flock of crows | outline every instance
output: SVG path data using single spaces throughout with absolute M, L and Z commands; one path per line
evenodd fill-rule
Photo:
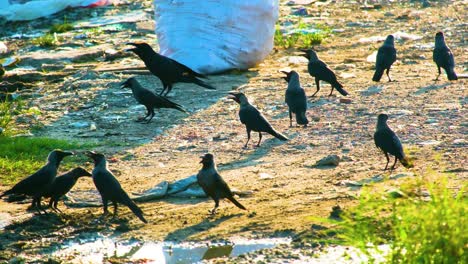
M 114 207 L 114 217 L 116 217 L 119 203 L 125 205 L 143 222 L 147 223 L 142 211 L 130 198 L 118 181 L 108 168 L 106 159 L 103 154 L 89 151 L 82 153 L 94 161 L 94 168 L 91 174 L 79 166 L 61 176 L 56 177 L 59 165 L 64 157 L 75 154 L 60 150 L 53 150 L 48 156 L 46 165 L 33 174 L 19 182 L 10 189 L 2 193 L 0 197 L 9 196 L 9 202 L 28 196 L 33 197 L 32 205 L 41 215 L 41 211 L 46 212 L 41 206 L 41 197 L 50 197 L 49 207 L 58 211 L 57 204 L 60 198 L 66 194 L 75 184 L 78 179 L 83 176 L 92 177 L 95 185 L 101 196 L 103 204 L 104 216 L 108 214 L 108 202 L 112 203 Z M 137 120 L 148 124 L 155 115 L 154 108 L 172 108 L 186 113 L 182 106 L 169 100 L 165 97 L 171 91 L 174 84 L 179 82 L 193 83 L 208 89 L 216 89 L 202 80 L 205 76 L 174 60 L 156 53 L 147 43 L 127 43 L 134 48 L 126 50 L 135 53 L 142 59 L 149 71 L 160 79 L 163 85 L 163 89 L 159 95 L 141 86 L 135 78 L 130 78 L 121 84 L 121 88 L 130 88 L 136 101 L 145 106 L 147 111 L 147 115 Z M 206 194 L 214 200 L 215 206 L 210 212 L 215 215 L 220 199 L 226 198 L 242 210 L 247 209 L 236 200 L 228 185 L 217 172 L 213 155 L 208 153 L 201 157 L 202 168 L 197 175 L 198 182 Z M 228 98 L 232 99 L 240 105 L 239 116 L 241 122 L 246 126 L 247 137 L 246 148 L 250 138 L 251 130 L 259 133 L 258 147 L 261 143 L 263 131 L 281 140 L 289 140 L 286 136 L 276 131 L 256 107 L 250 104 L 246 95 L 241 92 L 230 92 Z M 402 145 L 397 135 L 387 125 L 388 116 L 384 114 L 379 114 L 374 139 L 376 145 L 385 155 L 387 162 L 384 170 L 387 170 L 390 161 L 389 154 L 394 156 L 395 160 L 391 169 L 393 170 L 398 159 L 405 167 L 412 167 L 404 153 Z M 306 93 L 300 85 L 298 72 L 289 71 L 284 78 L 288 83 L 285 96 L 285 100 L 289 108 L 290 125 L 292 126 L 292 114 L 295 114 L 297 124 L 307 126 L 308 120 L 306 116 L 307 104 Z M 320 90 L 320 81 L 324 81 L 332 85 L 330 96 L 335 88 L 343 96 L 348 95 L 332 70 L 322 61 L 318 57 L 314 50 L 303 50 L 305 57 L 309 60 L 308 71 L 315 79 L 317 89 L 313 96 Z M 437 81 L 441 73 L 442 67 L 445 71 L 449 80 L 458 80 L 454 68 L 455 64 L 453 54 L 446 44 L 442 32 L 438 32 L 435 37 L 435 47 L 433 51 L 433 60 L 436 64 L 438 69 Z M 378 50 L 375 68 L 375 73 L 372 80 L 378 82 L 385 71 L 389 81 L 391 81 L 389 73 L 391 66 L 396 60 L 396 50 L 394 46 L 394 37 L 390 34 Z

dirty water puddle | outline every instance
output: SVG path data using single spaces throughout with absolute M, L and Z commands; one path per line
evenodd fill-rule
M 262 249 L 269 249 L 281 244 L 290 244 L 291 238 L 246 239 L 233 239 L 223 242 L 174 242 L 166 241 L 162 242 L 152 241 L 147 242 L 141 241 L 115 241 L 114 239 L 97 235 L 91 235 L 86 239 L 69 241 L 60 249 L 52 253 L 53 256 L 62 259 L 73 260 L 72 263 L 102 263 L 105 258 L 120 258 L 132 261 L 143 261 L 151 263 L 194 263 L 204 260 L 225 257 L 234 257 Z

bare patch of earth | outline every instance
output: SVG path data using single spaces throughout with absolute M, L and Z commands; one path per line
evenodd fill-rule
M 435 33 L 443 29 L 458 64 L 456 71 L 461 75 L 466 73 L 467 48 L 464 37 L 466 32 L 466 5 L 461 1 L 442 1 L 423 9 L 417 3 L 384 5 L 378 9 L 361 9 L 357 3 L 314 3 L 307 7 L 311 21 L 318 21 L 334 29 L 333 36 L 317 48 L 319 57 L 333 68 L 350 94 L 351 103 L 340 103 L 341 95 L 328 96 L 330 85 L 324 84 L 317 96 L 308 100 L 310 124 L 307 128 L 290 127 L 284 97 L 286 86 L 279 69 L 294 69 L 300 73 L 302 85 L 310 96 L 315 90 L 314 80 L 307 74 L 307 64 L 295 58 L 296 50 L 276 50 L 258 67 L 247 72 L 231 72 L 210 77 L 209 82 L 218 88 L 215 92 L 187 84 L 177 84 L 170 98 L 191 111 L 188 115 L 173 110 L 161 110 L 150 124 L 140 124 L 133 121 L 144 113 L 144 109 L 136 104 L 129 91 L 119 89 L 119 83 L 134 74 L 117 69 L 135 68 L 137 72 L 143 65 L 134 55 L 125 53 L 114 60 L 94 59 L 85 62 L 67 63 L 63 79 L 35 81 L 33 87 L 17 92 L 29 98 L 27 103 L 40 109 L 42 115 L 21 117 L 22 127 L 34 126 L 34 135 L 100 143 L 97 149 L 105 153 L 112 161 L 110 168 L 128 192 L 141 192 L 163 181 L 174 181 L 194 174 L 200 169 L 199 156 L 207 152 L 214 154 L 221 174 L 233 189 L 253 191 L 253 195 L 239 199 L 249 209 L 246 213 L 224 201 L 216 217 L 208 217 L 207 212 L 214 204 L 208 199 L 169 198 L 140 204 L 150 224 L 143 225 L 126 209 L 119 210 L 122 220 L 104 222 L 95 220 L 102 213 L 100 208 L 64 208 L 64 215 L 43 217 L 23 215 L 27 204 L 10 204 L 0 201 L 0 212 L 7 213 L 19 221 L 2 230 L 0 248 L 3 252 L 0 259 L 8 259 L 19 253 L 34 258 L 59 246 L 66 239 L 79 237 L 82 232 L 99 232 L 125 239 L 187 241 L 222 239 L 239 236 L 248 238 L 290 236 L 298 239 L 299 251 L 306 255 L 314 251 L 313 245 L 301 243 L 300 237 L 305 234 L 314 238 L 314 218 L 328 217 L 333 206 L 345 208 L 354 204 L 359 191 L 350 188 L 345 182 L 359 181 L 381 175 L 383 189 L 393 188 L 414 175 L 424 175 L 426 171 L 456 171 L 451 184 L 455 190 L 466 178 L 467 103 L 466 78 L 449 83 L 444 75 L 435 83 L 436 68 L 432 60 L 432 46 Z M 230 90 L 242 90 L 271 122 L 275 128 L 291 138 L 285 143 L 266 135 L 260 148 L 253 148 L 258 138 L 255 133 L 247 149 L 242 149 L 247 133 L 237 117 L 238 105 L 225 97 Z M 396 131 L 416 166 L 409 171 L 400 165 L 391 173 L 382 171 L 386 158 L 375 148 L 372 137 L 378 113 L 390 114 L 389 125 Z M 391 74 L 395 82 L 372 83 L 373 63 L 366 60 L 380 46 L 382 42 L 365 42 L 365 38 L 393 34 L 398 31 L 421 37 L 416 39 L 397 38 L 398 61 L 393 66 Z M 78 42 L 76 50 L 84 51 L 83 42 L 92 41 L 97 45 L 108 44 L 117 51 L 124 50 L 126 41 L 139 39 L 154 43 L 150 19 L 115 32 L 105 32 L 88 40 L 71 39 L 65 43 Z M 342 160 L 337 167 L 315 167 L 315 162 L 331 154 L 337 154 Z M 138 74 L 138 79 L 146 86 L 159 91 L 162 86 L 153 75 Z M 27 57 L 32 47 L 25 40 L 18 44 L 17 53 Z M 121 11 L 151 6 L 149 1 L 116 8 Z M 91 181 L 83 180 L 76 186 L 79 191 L 94 189 Z M 292 257 L 266 250 L 263 254 L 287 259 Z M 281 14 L 286 15 L 291 12 L 291 7 L 282 3 Z M 402 173 L 402 178 L 393 181 L 387 177 Z M 111 8 L 98 11 L 105 13 L 118 12 Z M 289 246 L 278 251 L 288 253 Z

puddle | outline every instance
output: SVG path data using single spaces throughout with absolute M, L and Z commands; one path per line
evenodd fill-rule
M 52 254 L 53 256 L 61 259 L 65 259 L 71 263 L 103 263 L 105 258 L 120 258 L 134 262 L 144 261 L 146 263 L 165 263 L 169 264 L 174 263 L 182 264 L 187 263 L 195 263 L 204 260 L 225 257 L 232 257 L 262 249 L 272 248 L 280 244 L 288 244 L 291 240 L 288 238 L 280 238 L 258 239 L 253 240 L 245 239 L 233 239 L 223 242 L 155 242 L 133 241 L 125 241 L 117 242 L 111 238 L 94 235 L 93 239 L 91 234 L 89 239 L 76 240 L 68 242 L 60 249 Z

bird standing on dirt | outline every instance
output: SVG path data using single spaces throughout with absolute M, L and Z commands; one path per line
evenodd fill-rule
M 458 78 L 454 70 L 455 64 L 454 57 L 452 52 L 445 42 L 444 34 L 441 32 L 437 32 L 435 38 L 435 47 L 433 51 L 433 60 L 436 64 L 438 69 L 438 74 L 435 80 L 437 81 L 441 73 L 441 67 L 445 70 L 448 80 L 457 80 Z
M 294 71 L 289 72 L 281 71 L 286 74 L 286 77 L 282 77 L 288 82 L 288 84 L 285 95 L 285 101 L 287 104 L 289 109 L 290 127 L 292 126 L 292 113 L 294 113 L 296 117 L 296 124 L 301 125 L 307 126 L 309 122 L 306 116 L 307 106 L 307 100 L 305 90 L 300 86 L 299 75 L 298 73 Z
M 120 184 L 112 173 L 108 170 L 107 166 L 107 162 L 104 155 L 99 153 L 89 151 L 84 154 L 94 160 L 94 168 L 92 172 L 93 181 L 102 198 L 104 212 L 103 216 L 106 216 L 108 213 L 108 202 L 111 201 L 114 207 L 114 218 L 117 218 L 118 203 L 126 205 L 139 219 L 145 223 L 148 221 L 144 218 L 142 210 L 132 201 L 128 195 L 122 188 Z
M 385 70 L 390 83 L 392 81 L 389 75 L 389 72 L 392 65 L 396 60 L 396 50 L 394 46 L 394 35 L 388 35 L 382 46 L 378 50 L 376 59 L 375 70 L 372 80 L 376 82 L 379 82 Z
M 210 209 L 211 214 L 215 214 L 218 207 L 220 199 L 226 198 L 239 208 L 244 210 L 248 210 L 234 198 L 232 192 L 226 182 L 222 178 L 217 171 L 213 155 L 208 153 L 203 156 L 201 161 L 199 162 L 203 164 L 202 169 L 198 172 L 197 177 L 198 184 L 202 187 L 207 196 L 211 197 L 215 201 L 215 206 L 211 211 Z
M 306 53 L 302 55 L 309 60 L 308 67 L 308 71 L 311 76 L 315 77 L 315 81 L 317 89 L 315 93 L 312 96 L 312 97 L 319 92 L 320 88 L 320 80 L 330 83 L 332 87 L 331 91 L 329 95 L 330 97 L 335 89 L 341 94 L 345 96 L 349 93 L 343 89 L 343 85 L 338 82 L 335 74 L 328 66 L 328 65 L 319 59 L 315 51 L 311 49 L 307 50 L 301 50 Z
M 251 131 L 255 131 L 259 133 L 259 140 L 257 146 L 259 148 L 262 138 L 262 133 L 260 132 L 265 132 L 279 139 L 285 141 L 289 139 L 280 133 L 274 130 L 270 123 L 268 121 L 254 106 L 250 104 L 246 96 L 241 92 L 230 92 L 228 98 L 232 99 L 237 102 L 240 106 L 239 114 L 240 120 L 246 127 L 247 134 L 248 138 L 244 146 L 246 148 L 250 138 Z
M 378 118 L 376 130 L 374 134 L 374 141 L 377 147 L 383 151 L 386 157 L 387 161 L 386 166 L 384 170 L 386 170 L 390 161 L 388 154 L 395 156 L 395 161 L 391 169 L 392 171 L 394 168 L 398 159 L 406 168 L 412 167 L 405 155 L 403 149 L 401 142 L 397 135 L 391 130 L 387 124 L 388 115 L 384 114 L 379 114 Z
M 93 175 L 81 167 L 78 167 L 60 176 L 56 177 L 48 191 L 44 195 L 44 197 L 50 197 L 49 206 L 50 207 L 58 211 L 60 211 L 57 206 L 60 198 L 70 191 L 80 177 L 90 177 Z
M 204 75 L 196 72 L 184 65 L 174 60 L 159 54 L 152 49 L 147 43 L 141 42 L 139 43 L 126 43 L 135 47 L 131 49 L 127 49 L 127 51 L 132 51 L 142 59 L 149 71 L 161 80 L 163 85 L 163 89 L 160 94 L 161 95 L 167 90 L 165 97 L 172 89 L 173 84 L 180 82 L 189 83 L 193 83 L 208 89 L 217 89 L 198 78 L 208 78 Z
M 33 174 L 14 185 L 10 190 L 6 191 L 0 195 L 0 198 L 8 195 L 15 194 L 31 196 L 33 197 L 32 204 L 32 208 L 37 209 L 38 213 L 41 214 L 41 199 L 42 197 L 52 185 L 54 180 L 56 177 L 58 168 L 60 164 L 64 157 L 68 156 L 73 155 L 73 152 L 68 152 L 60 150 L 54 150 L 49 153 L 47 160 L 47 163 L 43 167 Z
M 140 118 L 136 121 L 146 121 L 147 124 L 152 120 L 155 114 L 154 108 L 171 108 L 176 109 L 182 112 L 187 113 L 182 107 L 182 106 L 167 99 L 141 86 L 137 80 L 133 77 L 128 79 L 120 85 L 123 88 L 130 88 L 132 91 L 134 97 L 138 102 L 146 107 L 147 113 L 143 118 Z M 148 121 L 145 119 L 149 117 Z

